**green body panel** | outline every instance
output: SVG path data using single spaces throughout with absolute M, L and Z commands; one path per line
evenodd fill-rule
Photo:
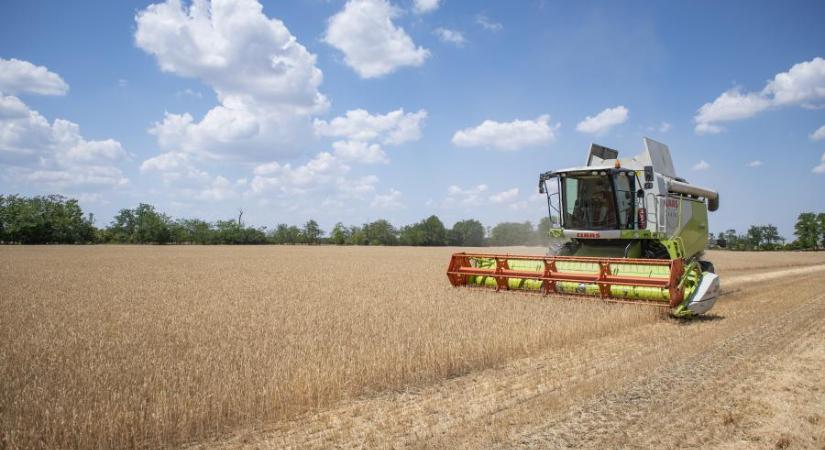
M 619 299 L 654 301 L 665 303 L 670 302 L 670 293 L 667 289 L 650 287 L 614 285 L 610 287 L 610 297 Z M 670 278 L 670 271 L 668 267 L 626 263 L 613 263 L 611 267 L 614 275 L 666 279 Z M 601 292 L 597 284 L 572 282 L 556 282 L 556 292 L 562 294 L 570 294 L 600 296 Z M 563 261 L 556 261 L 556 268 L 559 272 L 574 273 L 599 274 L 599 263 Z M 540 260 L 507 260 L 510 269 L 524 271 L 535 271 L 538 275 L 544 271 L 544 263 Z M 507 278 L 508 289 L 537 291 L 541 290 L 542 282 L 537 280 L 517 278 Z M 496 279 L 491 276 L 468 276 L 468 284 L 493 288 L 497 287 Z M 692 270 L 685 281 L 685 294 L 688 299 L 698 283 L 698 278 Z M 495 268 L 496 264 L 495 259 L 489 258 L 477 258 L 476 266 L 482 268 Z
M 696 256 L 704 250 L 707 244 L 708 238 L 708 220 L 707 216 L 708 212 L 705 203 L 700 201 L 687 201 L 683 200 L 683 206 L 691 208 L 691 217 L 684 226 L 673 238 L 681 240 L 683 253 L 683 258 L 690 258 Z

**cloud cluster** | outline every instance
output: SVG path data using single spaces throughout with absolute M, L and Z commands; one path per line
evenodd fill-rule
M 498 122 L 487 119 L 478 126 L 457 131 L 452 138 L 452 144 L 461 147 L 473 147 L 490 148 L 499 150 L 512 151 L 551 143 L 556 139 L 555 133 L 560 124 L 550 124 L 550 115 L 542 115 L 534 120 L 521 120 L 517 119 L 511 122 Z
M 377 194 L 371 202 L 370 207 L 388 210 L 400 209 L 404 207 L 403 203 L 401 201 L 402 193 L 392 188 L 387 194 Z
M 500 204 L 503 203 L 508 203 L 514 201 L 518 197 L 519 193 L 519 188 L 513 188 L 490 196 L 489 199 L 492 203 Z
M 432 12 L 436 10 L 439 6 L 440 0 L 414 0 L 413 10 L 417 14 L 423 14 Z
M 312 195 L 316 198 L 324 198 L 327 206 L 339 206 L 350 204 L 353 200 L 370 201 L 372 206 L 378 208 L 397 209 L 401 207 L 401 192 L 392 189 L 386 194 L 378 194 L 376 186 L 379 180 L 375 175 L 355 177 L 349 175 L 351 168 L 338 157 L 328 152 L 321 152 L 305 164 L 296 166 L 274 162 L 258 165 L 254 171 L 254 177 L 251 181 L 246 195 L 250 197 L 285 199 L 294 202 L 296 196 Z
M 820 160 L 820 164 L 816 166 L 811 170 L 815 174 L 825 174 L 825 154 L 824 152 Z
M 421 66 L 430 55 L 429 50 L 416 45 L 404 29 L 394 24 L 393 19 L 399 15 L 400 11 L 386 0 L 349 0 L 341 11 L 330 18 L 323 40 L 344 54 L 344 61 L 363 78 L 376 78 L 389 74 L 403 66 Z M 425 7 L 432 7 L 433 1 L 425 2 L 419 2 Z
M 443 42 L 453 44 L 459 47 L 463 46 L 466 42 L 464 35 L 459 31 L 440 27 L 435 29 L 434 29 L 433 33 Z
M 161 69 L 182 76 L 200 79 L 214 90 L 220 103 L 198 120 L 188 113 L 168 114 L 149 129 L 163 152 L 142 162 L 141 172 L 158 174 L 169 188 L 185 197 L 208 201 L 219 201 L 241 197 L 266 202 L 289 202 L 296 208 L 316 203 L 296 201 L 296 196 L 322 197 L 327 206 L 344 205 L 355 198 L 390 207 L 400 202 L 400 192 L 377 193 L 378 178 L 372 175 L 352 176 L 350 163 L 387 163 L 388 158 L 382 147 L 419 139 L 421 122 L 428 116 L 425 110 L 407 114 L 401 109 L 382 115 L 373 115 L 364 110 L 355 110 L 329 121 L 312 119 L 328 109 L 329 103 L 319 89 L 323 76 L 316 66 L 316 58 L 301 45 L 280 20 L 268 18 L 258 0 L 228 0 L 196 1 L 187 7 L 174 0 L 148 6 L 137 14 L 135 40 L 138 46 L 155 57 Z M 332 40 L 349 26 L 372 28 L 374 19 L 389 28 L 397 39 L 407 35 L 402 30 L 394 28 L 389 20 L 397 12 L 385 1 L 355 1 L 347 4 L 342 12 L 330 19 L 327 38 Z M 305 147 L 313 135 L 336 138 L 331 151 L 321 152 L 303 163 L 282 162 L 283 158 L 294 156 Z M 230 179 L 222 174 L 210 174 L 203 166 L 216 166 L 216 161 L 226 168 L 226 162 L 255 163 L 251 178 Z
M 63 192 L 105 187 L 109 188 L 127 185 L 129 181 L 122 172 L 118 165 L 129 157 L 119 142 L 113 139 L 89 140 L 82 135 L 78 124 L 59 118 L 50 122 L 37 111 L 30 108 L 18 97 L 3 92 L 29 93 L 45 95 L 65 95 L 69 88 L 59 75 L 42 66 L 36 66 L 27 61 L 0 59 L 0 135 L 0 164 L 4 168 L 3 172 L 16 182 L 35 185 L 53 191 Z
M 576 125 L 576 130 L 583 133 L 595 134 L 599 135 L 605 133 L 615 126 L 625 122 L 628 119 L 629 113 L 628 109 L 620 105 L 613 108 L 609 108 L 605 109 L 593 117 L 588 116 Z M 667 128 L 669 129 L 669 124 Z
M 359 109 L 347 111 L 344 116 L 337 117 L 329 121 L 317 119 L 313 122 L 316 135 L 324 137 L 339 138 L 333 143 L 334 155 L 346 161 L 365 163 L 385 163 L 390 161 L 380 145 L 399 145 L 420 139 L 422 122 L 427 118 L 427 111 L 423 110 L 413 113 L 405 113 L 403 107 L 385 114 L 371 114 L 363 109 Z
M 37 66 L 27 61 L 23 61 L 16 59 L 6 59 L 0 58 L 0 91 L 9 94 L 29 93 L 43 95 L 64 95 L 68 92 L 69 87 L 59 75 L 50 71 L 45 66 Z
M 263 195 L 290 196 L 314 193 L 323 195 L 334 204 L 345 204 L 346 200 L 372 198 L 370 205 L 377 208 L 394 209 L 401 208 L 401 192 L 393 189 L 383 194 L 377 193 L 376 186 L 379 180 L 373 175 L 350 177 L 351 168 L 350 163 L 371 164 L 388 162 L 388 158 L 381 145 L 398 145 L 419 139 L 421 135 L 421 125 L 428 115 L 424 109 L 414 113 L 407 113 L 400 109 L 383 114 L 372 114 L 362 109 L 348 111 L 342 116 L 327 120 L 316 119 L 313 125 L 317 136 L 337 139 L 332 143 L 333 152 L 322 152 L 303 165 L 295 166 L 274 161 L 256 166 L 250 186 L 250 194 L 257 196 Z
M 704 171 L 710 169 L 711 165 L 704 160 L 700 160 L 699 162 L 695 164 L 692 168 L 695 171 Z
M 486 205 L 497 205 L 496 208 L 506 207 L 513 210 L 519 210 L 527 208 L 530 202 L 540 201 L 544 201 L 545 197 L 539 194 L 530 195 L 525 199 L 520 199 L 520 192 L 519 188 L 511 188 L 500 192 L 490 193 L 489 188 L 486 184 L 478 184 L 480 185 L 463 188 L 457 185 L 448 186 L 446 198 L 436 205 L 444 209 L 453 209 L 457 208 L 464 209 L 475 208 Z
M 476 186 L 467 188 L 462 188 L 456 185 L 449 186 L 447 190 L 447 196 L 443 204 L 447 207 L 458 205 L 465 206 L 477 206 L 483 204 L 485 200 L 485 195 L 488 190 L 488 186 L 485 184 L 480 184 Z
M 490 19 L 484 14 L 478 14 L 475 19 L 476 23 L 486 30 L 495 32 L 499 31 L 503 29 L 503 25 L 501 23 L 495 22 Z
M 822 140 L 825 139 L 825 125 L 822 126 L 816 130 L 809 136 L 811 140 L 816 141 Z
M 719 133 L 725 129 L 719 123 L 744 119 L 754 116 L 768 109 L 794 106 L 813 107 L 817 106 L 814 102 L 825 100 L 825 59 L 817 57 L 809 61 L 795 64 L 786 72 L 778 73 L 760 92 L 746 92 L 739 86 L 721 94 L 717 99 L 700 107 L 694 118 L 696 124 L 695 131 L 699 134 Z
M 311 121 L 307 116 L 325 111 L 328 106 L 327 98 L 317 90 L 323 79 L 321 71 L 315 66 L 316 58 L 301 45 L 280 20 L 267 18 L 257 0 L 227 0 L 197 1 L 186 7 L 175 0 L 148 6 L 137 14 L 135 40 L 138 47 L 154 56 L 162 70 L 182 76 L 200 79 L 214 89 L 220 104 L 209 111 L 198 121 L 190 114 L 166 114 L 162 121 L 153 124 L 150 130 L 164 151 L 192 153 L 202 158 L 248 160 L 261 160 L 277 156 L 298 154 L 300 139 L 309 135 Z

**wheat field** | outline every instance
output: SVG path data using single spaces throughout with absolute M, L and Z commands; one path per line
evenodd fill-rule
M 0 444 L 2 448 L 158 448 L 210 442 L 240 430 L 252 430 L 313 415 L 357 399 L 407 392 L 551 351 L 575 351 L 585 343 L 625 334 L 642 327 L 671 322 L 659 309 L 547 298 L 521 294 L 498 294 L 451 288 L 444 273 L 452 249 L 333 247 L 174 247 L 130 246 L 64 247 L 0 247 Z M 825 254 L 748 255 L 720 253 L 712 255 L 721 274 L 825 263 Z M 517 249 L 522 252 L 542 252 L 538 249 Z

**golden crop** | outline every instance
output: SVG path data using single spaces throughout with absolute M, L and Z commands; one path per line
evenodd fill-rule
M 647 307 L 604 305 L 599 302 L 560 300 L 522 294 L 503 295 L 450 287 L 444 272 L 451 249 L 335 247 L 55 246 L 51 247 L 0 247 L 0 447 L 87 448 L 161 447 L 188 443 L 314 411 L 343 400 L 412 387 L 503 364 L 508 361 L 661 320 L 660 311 Z

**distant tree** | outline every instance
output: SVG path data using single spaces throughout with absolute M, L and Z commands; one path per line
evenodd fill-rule
M 368 245 L 369 243 L 365 229 L 367 225 L 363 226 L 365 227 L 353 226 L 349 228 L 347 244 L 350 245 Z
M 337 245 L 343 245 L 347 243 L 350 237 L 349 229 L 344 226 L 341 222 L 337 222 L 334 227 L 330 233 L 330 243 Z
M 433 215 L 415 224 L 404 226 L 400 233 L 400 241 L 402 245 L 423 246 L 443 246 L 447 244 L 447 231 L 440 219 L 437 216 Z
M 529 222 L 519 223 L 509 222 L 506 222 L 495 225 L 491 232 L 491 243 L 498 246 L 519 245 L 525 245 L 531 242 L 534 232 L 533 225 Z
M 757 250 L 761 249 L 764 238 L 764 230 L 762 226 L 751 225 L 748 230 L 746 240 L 746 250 Z
M 762 233 L 763 241 L 761 246 L 763 250 L 775 250 L 784 240 L 779 234 L 777 227 L 769 224 L 769 225 L 762 226 Z
M 798 219 L 795 225 L 795 233 L 799 247 L 803 249 L 817 249 L 819 246 L 820 237 L 819 226 L 817 219 L 817 215 L 811 212 L 803 212 L 798 217 Z
M 448 244 L 454 246 L 480 246 L 484 244 L 485 231 L 484 227 L 479 221 L 472 219 L 465 220 L 456 222 L 448 233 Z
M 319 244 L 323 231 L 319 227 L 318 223 L 313 220 L 308 220 L 301 231 L 301 242 L 308 244 Z
M 363 230 L 363 239 L 366 243 L 366 245 L 397 245 L 398 241 L 397 232 L 393 225 L 383 219 L 381 219 L 364 225 Z
M 821 248 L 825 248 L 825 213 L 819 213 L 817 216 L 817 225 L 819 237 L 819 243 Z
M 301 242 L 301 230 L 296 226 L 289 226 L 285 224 L 278 224 L 274 230 L 270 234 L 269 241 L 275 244 L 296 244 Z
M 198 219 L 181 219 L 174 222 L 170 227 L 174 242 L 179 243 L 208 244 L 214 243 L 215 236 L 213 228 L 211 224 L 205 221 Z
M 94 241 L 95 237 L 94 219 L 92 215 L 85 216 L 77 201 L 58 195 L 27 197 L 16 195 L 0 196 L 0 242 L 30 244 L 71 243 L 85 243 Z

